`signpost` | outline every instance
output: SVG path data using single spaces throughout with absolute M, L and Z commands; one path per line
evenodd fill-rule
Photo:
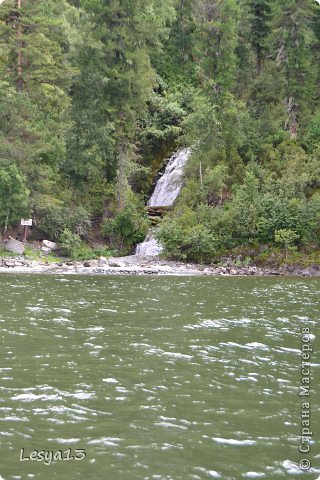
M 21 226 L 25 227 L 24 228 L 23 235 L 23 239 L 21 240 L 25 243 L 27 240 L 28 227 L 31 226 L 32 226 L 32 219 L 21 219 Z

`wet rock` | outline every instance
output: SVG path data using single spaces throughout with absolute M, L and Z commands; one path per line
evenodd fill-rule
M 125 267 L 125 264 L 120 262 L 110 261 L 109 260 L 108 264 L 110 267 L 114 267 L 119 268 Z
M 11 239 L 7 241 L 6 241 L 4 245 L 4 248 L 8 251 L 22 255 L 24 252 L 25 247 L 23 243 L 17 240 Z
M 281 272 L 277 270 L 271 270 L 270 273 L 270 275 L 275 275 L 276 276 L 281 275 Z
M 226 274 L 227 273 L 227 269 L 224 267 L 219 267 L 218 272 L 223 273 L 221 274 Z
M 299 272 L 301 274 L 299 275 L 306 276 L 311 276 L 311 274 L 310 269 L 306 269 L 308 268 L 304 269 Z
M 12 268 L 16 266 L 15 262 L 12 260 L 11 260 L 7 259 L 9 260 L 4 260 L 3 263 L 4 266 L 10 268 Z
M 248 267 L 247 272 L 248 275 L 254 275 L 259 274 L 258 270 L 256 266 L 251 266 L 253 267 Z

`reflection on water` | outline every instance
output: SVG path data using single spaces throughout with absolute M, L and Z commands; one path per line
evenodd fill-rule
M 319 280 L 254 278 L 98 277 L 21 276 L 1 275 L 0 280 L 1 297 L 0 430 L 1 455 L 0 474 L 4 479 L 68 479 L 121 480 L 134 479 L 186 480 L 216 478 L 237 480 L 243 478 L 290 479 L 299 476 L 315 479 L 319 474 L 319 397 L 316 393 L 319 365 Z M 308 475 L 298 468 L 301 400 L 299 395 L 301 326 L 309 326 L 313 334 L 312 422 L 315 435 L 309 458 L 314 466 Z M 21 447 L 26 455 L 33 450 L 86 449 L 86 459 L 79 461 L 62 461 L 46 466 L 41 462 L 19 461 Z

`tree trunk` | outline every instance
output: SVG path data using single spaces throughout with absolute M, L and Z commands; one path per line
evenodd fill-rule
M 294 98 L 290 97 L 286 99 L 286 103 L 288 116 L 286 123 L 286 127 L 289 131 L 290 137 L 292 139 L 297 139 L 298 125 L 297 113 L 298 109 L 298 104 L 296 104 Z
M 9 219 L 9 211 L 8 209 L 5 221 L 4 232 L 5 233 L 7 232 Z
M 21 1 L 23 0 L 16 0 L 16 7 L 18 11 L 17 30 L 17 72 L 18 76 L 17 83 L 17 92 L 20 93 L 23 91 L 23 65 L 22 44 L 22 39 L 21 18 Z
M 262 61 L 262 53 L 260 45 L 256 45 L 256 72 L 258 77 L 261 73 Z
M 200 160 L 199 170 L 200 180 L 201 186 L 203 186 L 203 182 L 202 167 L 202 163 Z
M 126 165 L 127 161 L 128 149 L 124 143 L 119 146 L 119 157 L 117 173 L 116 189 L 117 195 L 117 208 L 119 212 L 125 207 L 126 203 L 128 184 L 126 173 Z

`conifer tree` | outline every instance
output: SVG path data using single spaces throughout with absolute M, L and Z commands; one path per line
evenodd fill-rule
M 285 2 L 273 2 L 272 19 L 272 30 L 270 33 L 269 40 L 272 46 L 273 60 L 274 62 L 278 88 L 282 94 L 282 101 L 284 102 L 287 114 L 286 128 L 288 129 L 291 138 L 296 138 L 297 136 L 300 120 L 310 108 L 314 100 L 315 90 L 315 76 L 317 71 L 313 66 L 313 46 L 315 42 L 314 32 L 312 27 L 314 19 L 313 9 L 308 0 L 289 0 Z
M 118 1 L 112 0 L 106 4 L 84 0 L 82 4 L 86 14 L 88 32 L 85 42 L 81 45 L 79 60 L 80 72 L 73 89 L 73 97 L 74 125 L 69 152 L 72 157 L 67 168 L 86 179 L 91 171 L 96 175 L 102 174 L 108 181 L 116 178 L 118 209 L 122 209 L 125 203 L 127 179 L 127 164 L 133 157 L 137 120 L 146 113 L 147 103 L 156 84 L 154 70 L 151 65 L 149 50 L 158 41 L 152 26 L 158 25 L 160 33 L 170 10 L 165 9 L 157 13 L 158 6 L 154 0 L 132 2 L 128 0 Z M 83 162 L 78 163 L 73 152 L 79 152 Z M 80 165 L 85 165 L 84 170 Z
M 266 39 L 270 31 L 270 27 L 271 9 L 270 0 L 249 0 L 248 3 L 249 12 L 250 34 L 250 39 L 256 55 L 256 70 L 258 75 L 260 74 L 262 66 L 262 62 L 264 58 L 266 50 Z
M 235 81 L 237 64 L 236 49 L 238 45 L 238 36 L 239 6 L 236 0 L 218 0 L 214 2 L 210 0 L 197 0 L 194 4 L 194 14 L 196 21 L 196 25 L 194 37 L 195 43 L 195 48 L 194 50 L 197 64 L 200 68 L 200 76 L 211 81 L 216 92 L 224 91 L 232 89 Z
M 53 178 L 58 182 L 59 178 L 59 165 L 63 161 L 65 149 L 65 125 L 67 121 L 66 115 L 69 107 L 68 88 L 72 71 L 68 62 L 68 39 L 66 35 L 66 14 L 71 7 L 63 0 L 49 0 L 45 2 L 33 0 L 8 0 L 0 5 L 0 80 L 1 84 L 0 99 L 0 108 L 2 113 L 0 117 L 0 165 L 16 164 L 18 169 L 27 179 L 27 184 L 32 192 L 32 202 L 39 192 L 43 195 L 54 195 Z

